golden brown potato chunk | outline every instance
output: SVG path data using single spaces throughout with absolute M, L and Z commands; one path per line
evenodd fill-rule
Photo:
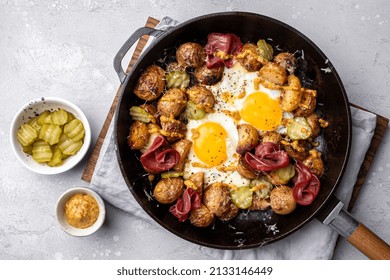
M 147 101 L 151 101 L 156 99 L 160 97 L 163 92 L 165 85 L 165 74 L 164 70 L 160 67 L 156 65 L 151 65 L 145 69 L 142 73 L 135 86 L 134 92 L 139 98 Z
M 237 55 L 239 63 L 248 71 L 251 72 L 257 71 L 261 68 L 262 64 L 259 60 L 259 56 L 257 48 L 257 46 L 251 43 L 247 43 L 243 45 L 241 53 Z
M 268 208 L 270 204 L 268 200 L 260 198 L 256 193 L 255 191 L 253 194 L 252 205 L 247 209 L 254 211 L 260 210 L 264 210 Z
M 297 66 L 297 61 L 294 55 L 290 53 L 286 52 L 282 52 L 275 56 L 273 60 L 275 62 L 285 69 L 291 74 L 294 73 L 295 70 Z
M 238 214 L 240 209 L 231 201 L 230 200 L 228 210 L 219 215 L 216 215 L 219 220 L 224 221 L 228 221 L 232 219 Z
M 207 207 L 203 204 L 201 204 L 200 208 L 195 209 L 190 211 L 190 223 L 195 226 L 198 227 L 206 227 L 210 225 L 211 225 L 214 220 L 214 216 Z
M 259 136 L 258 132 L 256 128 L 248 124 L 239 124 L 238 126 L 237 124 L 238 138 L 238 144 L 236 149 L 237 153 L 242 154 L 251 150 L 256 147 L 259 141 Z
M 176 150 L 180 155 L 180 159 L 178 164 L 173 168 L 176 171 L 181 172 L 184 170 L 184 166 L 187 159 L 188 154 L 190 150 L 192 143 L 191 141 L 186 139 L 183 139 L 176 142 L 172 145 L 172 148 Z
M 237 172 L 243 177 L 247 179 L 254 179 L 258 177 L 258 175 L 254 169 L 247 163 L 244 157 L 241 157 L 238 163 L 237 168 Z
M 286 143 L 282 141 L 282 143 L 284 147 L 284 149 L 290 157 L 294 159 L 294 160 L 301 161 L 308 157 L 309 155 L 309 151 L 311 147 L 310 143 L 306 140 L 296 140 L 290 143 Z
M 160 133 L 165 136 L 168 141 L 171 142 L 181 139 L 185 136 L 187 129 L 186 125 L 182 122 L 173 118 L 170 118 L 163 116 L 160 117 L 161 128 Z
M 170 204 L 174 202 L 182 195 L 184 186 L 183 181 L 183 179 L 178 177 L 173 177 L 175 178 L 165 178 L 160 180 L 156 185 L 153 194 L 156 200 L 161 203 L 164 204 Z
M 131 124 L 128 139 L 128 143 L 129 147 L 133 150 L 139 150 L 143 148 L 148 142 L 150 136 L 147 124 L 140 121 L 135 121 Z
M 287 71 L 282 67 L 278 64 L 274 62 L 269 62 L 263 66 L 260 70 L 258 75 L 263 79 L 266 81 L 279 85 L 283 85 L 286 83 L 287 79 Z
M 314 149 L 313 149 L 309 151 L 310 155 L 307 158 L 303 160 L 303 164 L 304 164 L 309 168 L 310 172 L 318 177 L 320 177 L 323 175 L 324 171 L 324 163 L 321 157 L 322 155 L 320 152 Z
M 224 70 L 224 66 L 217 67 L 211 69 L 207 68 L 206 64 L 203 64 L 203 65 L 197 68 L 196 69 L 194 74 L 197 81 L 201 84 L 207 85 L 211 85 L 215 84 L 221 80 L 223 75 Z
M 270 142 L 274 143 L 275 144 L 279 145 L 282 139 L 282 136 L 278 133 L 275 131 L 266 131 L 261 134 L 262 141 L 263 143 Z
M 202 197 L 204 184 L 204 172 L 198 172 L 191 175 L 190 176 L 184 183 L 187 187 L 187 188 L 191 188 L 195 190 L 195 191 L 199 193 L 200 197 Z
M 157 109 L 160 114 L 165 116 L 168 117 L 173 116 L 174 118 L 178 116 L 182 113 L 186 106 L 187 98 L 185 94 L 182 90 L 175 88 L 168 90 L 159 100 L 157 105 Z
M 316 98 L 317 94 L 316 90 L 305 89 L 300 103 L 298 108 L 294 111 L 294 115 L 297 116 L 301 116 L 306 117 L 313 113 L 315 110 L 317 102 Z
M 183 66 L 186 67 L 196 68 L 200 66 L 205 62 L 206 58 L 206 54 L 204 48 L 200 44 L 191 42 L 190 42 L 180 45 L 176 52 L 176 58 L 178 62 L 178 64 Z
M 274 188 L 271 192 L 270 199 L 270 205 L 274 212 L 278 214 L 285 215 L 290 213 L 294 211 L 296 207 L 296 203 L 293 197 L 292 190 L 290 187 L 286 186 L 279 186 Z
M 217 216 L 222 216 L 226 212 L 230 210 L 230 201 L 231 203 L 230 194 L 230 189 L 228 185 L 221 183 L 213 183 L 207 187 L 204 191 L 203 196 L 203 202 L 210 212 Z
M 307 117 L 306 118 L 306 119 L 308 123 L 311 128 L 312 132 L 310 136 L 310 137 L 314 139 L 315 138 L 320 134 L 321 130 L 321 126 L 319 122 L 319 118 L 317 114 L 313 113 Z
M 199 85 L 195 85 L 188 89 L 186 92 L 190 101 L 191 101 L 198 107 L 206 112 L 211 112 L 213 109 L 215 103 L 215 99 L 213 94 L 210 90 L 203 86 Z

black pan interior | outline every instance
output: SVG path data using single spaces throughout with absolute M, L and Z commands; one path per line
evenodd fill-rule
M 251 13 L 231 12 L 206 15 L 186 22 L 156 39 L 138 61 L 124 83 L 116 114 L 115 127 L 118 161 L 125 180 L 134 197 L 146 212 L 161 225 L 173 233 L 189 241 L 202 245 L 216 248 L 229 249 L 250 248 L 265 245 L 278 240 L 293 232 L 314 217 L 317 212 L 326 202 L 341 178 L 348 157 L 351 133 L 350 113 L 348 102 L 345 91 L 336 71 L 323 53 L 312 42 L 299 32 L 288 25 L 267 17 Z M 299 207 L 291 214 L 286 216 L 276 215 L 272 211 L 242 212 L 230 222 L 216 222 L 214 226 L 204 229 L 192 227 L 188 222 L 180 223 L 168 211 L 168 206 L 158 204 L 151 196 L 153 185 L 149 181 L 138 159 L 139 154 L 131 151 L 127 145 L 127 138 L 131 121 L 129 114 L 129 109 L 132 105 L 142 103 L 132 92 L 141 71 L 150 64 L 166 62 L 166 55 L 171 53 L 182 43 L 192 41 L 204 42 L 207 36 L 211 32 L 233 33 L 239 36 L 243 42 L 256 42 L 260 38 L 267 39 L 277 52 L 282 50 L 296 52 L 296 56 L 300 57 L 297 73 L 303 81 L 304 86 L 318 91 L 318 113 L 324 116 L 331 124 L 317 140 L 321 143 L 319 149 L 324 152 L 327 169 L 326 173 L 321 179 L 321 190 L 319 196 L 310 206 Z

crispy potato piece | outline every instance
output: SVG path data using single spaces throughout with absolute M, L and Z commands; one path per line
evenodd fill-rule
M 296 207 L 296 203 L 293 197 L 292 190 L 290 187 L 286 186 L 278 186 L 280 187 L 276 187 L 271 191 L 270 200 L 270 205 L 274 212 L 278 214 L 285 215 L 290 213 L 294 211 Z
M 195 226 L 198 227 L 206 227 L 210 225 L 211 225 L 214 220 L 214 216 L 206 206 L 202 203 L 200 207 L 200 208 L 195 209 L 190 211 L 190 223 Z
M 213 183 L 207 187 L 204 191 L 203 196 L 203 202 L 210 212 L 217 216 L 222 216 L 224 213 L 229 211 L 231 206 L 230 205 L 231 201 L 230 196 L 230 189 L 228 185 L 221 183 Z
M 255 147 L 256 147 L 259 141 L 259 136 L 258 132 L 256 128 L 248 124 L 240 124 L 237 126 L 238 136 L 238 141 L 237 150 L 236 148 L 237 153 L 242 154 L 251 150 Z
M 168 117 L 173 116 L 174 118 L 180 115 L 183 111 L 186 106 L 187 98 L 185 94 L 182 90 L 175 88 L 168 90 L 159 100 L 157 105 L 157 109 L 160 114 L 165 116 Z
M 204 185 L 204 172 L 198 172 L 193 174 L 187 179 L 189 180 L 184 181 L 184 185 L 185 184 L 187 188 L 191 188 L 198 192 L 200 196 L 201 197 L 202 197 Z
M 294 111 L 294 115 L 297 116 L 307 117 L 308 116 L 314 112 L 316 107 L 317 102 L 316 98 L 317 94 L 316 90 L 305 89 L 303 93 L 301 101 L 298 108 Z
M 180 45 L 176 52 L 176 57 L 178 64 L 183 66 L 186 67 L 196 68 L 200 66 L 205 62 L 206 58 L 206 54 L 203 46 L 197 43 L 190 42 Z
M 128 143 L 129 147 L 133 150 L 139 150 L 143 148 L 148 142 L 150 135 L 147 124 L 140 121 L 135 121 L 131 124 L 128 139 Z
M 291 74 L 294 73 L 294 72 L 297 67 L 297 60 L 294 55 L 288 52 L 282 52 L 275 56 L 273 60 L 275 62 L 285 69 Z
M 172 148 L 176 150 L 180 155 L 180 160 L 179 162 L 173 169 L 176 171 L 182 172 L 184 170 L 184 166 L 189 152 L 192 144 L 191 140 L 183 139 L 176 142 L 172 145 Z
M 310 143 L 306 140 L 296 140 L 292 142 L 291 143 L 282 141 L 282 145 L 283 143 L 284 149 L 290 157 L 294 159 L 294 160 L 301 161 L 308 157 L 309 155 L 309 151 L 311 147 Z
M 281 140 L 282 140 L 282 136 L 278 133 L 275 131 L 266 131 L 261 134 L 262 141 L 263 143 L 270 142 L 271 142 L 275 144 L 279 145 Z
M 219 220 L 224 221 L 228 221 L 232 219 L 238 214 L 240 209 L 239 209 L 231 200 L 228 205 L 229 206 L 227 211 L 223 212 L 222 214 L 216 215 Z
M 241 53 L 237 55 L 239 63 L 248 71 L 251 72 L 258 71 L 261 67 L 263 65 L 259 60 L 259 56 L 257 46 L 251 43 L 247 43 L 243 45 Z M 264 59 L 261 60 L 264 61 Z
M 157 183 L 153 192 L 155 199 L 159 202 L 163 204 L 170 204 L 174 202 L 182 195 L 184 188 L 183 179 L 179 177 L 176 177 L 172 178 L 166 178 L 162 179 Z
M 321 127 L 319 122 L 319 118 L 317 114 L 313 113 L 307 117 L 306 118 L 306 119 L 308 123 L 311 128 L 312 131 L 310 137 L 313 139 L 317 137 L 320 133 L 321 131 Z
M 309 168 L 310 172 L 318 177 L 320 177 L 323 175 L 324 171 L 324 163 L 321 157 L 322 155 L 320 152 L 314 149 L 313 149 L 309 151 L 309 155 L 310 154 L 306 159 L 303 160 L 303 164 L 304 164 Z
M 169 142 L 173 142 L 177 140 L 181 139 L 185 136 L 187 129 L 186 125 L 182 122 L 173 118 L 164 116 L 160 116 L 161 129 L 160 132 L 163 136 L 164 135 Z
M 283 67 L 278 64 L 274 62 L 269 62 L 263 66 L 260 70 L 258 75 L 263 79 L 269 82 L 279 85 L 283 85 L 286 83 L 287 79 L 287 72 Z
M 194 73 L 196 80 L 201 84 L 207 85 L 211 85 L 215 84 L 221 80 L 223 75 L 224 67 L 225 66 L 222 66 L 210 69 L 207 68 L 206 64 L 203 64 L 203 65 L 197 68 L 196 69 Z
M 263 199 L 259 197 L 256 193 L 257 192 L 253 192 L 253 195 L 252 204 L 248 209 L 252 211 L 263 210 L 267 209 L 268 208 L 270 204 L 268 200 L 267 199 Z
M 254 179 L 258 177 L 258 173 L 247 163 L 244 157 L 240 157 L 240 159 L 237 166 L 237 172 L 243 177 L 247 179 Z
M 211 112 L 213 109 L 215 103 L 215 99 L 213 94 L 210 90 L 203 86 L 199 85 L 195 85 L 188 89 L 186 92 L 188 96 L 190 101 L 191 101 L 198 107 L 206 112 Z
M 164 70 L 160 67 L 156 65 L 151 65 L 145 69 L 142 73 L 135 86 L 134 92 L 139 98 L 147 101 L 151 101 L 156 99 L 160 97 L 163 92 L 165 85 L 165 74 Z

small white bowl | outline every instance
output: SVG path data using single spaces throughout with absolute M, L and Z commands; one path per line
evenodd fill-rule
M 69 170 L 79 163 L 86 154 L 91 143 L 91 129 L 88 121 L 85 115 L 78 106 L 64 99 L 55 97 L 43 97 L 31 101 L 23 106 L 16 114 L 12 122 L 10 130 L 10 140 L 12 148 L 16 156 L 21 163 L 30 170 L 39 174 L 49 175 L 62 173 Z M 61 108 L 71 113 L 84 124 L 85 136 L 83 145 L 79 151 L 76 154 L 65 159 L 62 165 L 57 167 L 51 167 L 45 164 L 38 163 L 29 155 L 23 152 L 22 147 L 17 138 L 17 132 L 21 125 L 28 122 L 32 118 L 46 110 L 55 110 Z
M 87 236 L 92 234 L 98 230 L 103 224 L 105 219 L 106 214 L 105 209 L 105 205 L 103 199 L 94 191 L 88 188 L 82 187 L 76 187 L 71 189 L 70 189 L 63 193 L 57 201 L 56 212 L 57 219 L 62 229 L 67 233 L 73 236 Z M 99 208 L 99 215 L 95 223 L 91 226 L 87 228 L 79 229 L 81 228 L 76 228 L 70 225 L 67 221 L 65 217 L 65 204 L 73 195 L 82 193 L 80 194 L 86 194 L 90 195 L 95 199 L 98 204 Z

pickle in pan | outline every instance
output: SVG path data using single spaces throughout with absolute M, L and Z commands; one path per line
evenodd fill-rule
M 73 155 L 78 151 L 79 151 L 83 144 L 84 143 L 80 140 L 78 141 L 74 141 L 70 138 L 64 133 L 62 133 L 60 139 L 58 143 L 58 145 L 64 155 Z
M 43 124 L 39 132 L 39 138 L 43 140 L 49 144 L 49 145 L 53 145 L 57 143 L 59 141 L 62 131 L 61 127 L 59 125 L 51 124 Z
M 51 124 L 53 123 L 52 120 L 51 115 L 53 114 L 49 111 L 47 110 L 43 112 L 38 116 L 37 123 L 42 126 L 43 124 L 47 123 Z
M 52 159 L 48 162 L 47 163 L 48 166 L 53 167 L 62 165 L 63 161 L 63 154 L 61 150 L 58 145 L 55 145 L 53 149 L 53 154 Z
M 17 138 L 21 145 L 24 146 L 28 146 L 32 144 L 37 139 L 38 135 L 38 134 L 37 130 L 32 127 L 31 125 L 27 124 L 23 124 L 19 129 L 17 133 Z
M 38 140 L 33 144 L 32 155 L 33 158 L 36 162 L 41 163 L 42 163 L 50 161 L 52 158 L 53 153 L 49 144 L 42 140 Z
M 64 133 L 70 138 L 74 141 L 76 142 L 83 139 L 83 138 L 85 134 L 85 130 L 83 125 L 81 121 L 77 119 L 75 119 L 73 120 L 64 126 Z
M 63 125 L 67 123 L 68 121 L 68 114 L 65 110 L 61 109 L 58 110 L 53 112 L 51 115 L 52 122 L 57 125 Z

